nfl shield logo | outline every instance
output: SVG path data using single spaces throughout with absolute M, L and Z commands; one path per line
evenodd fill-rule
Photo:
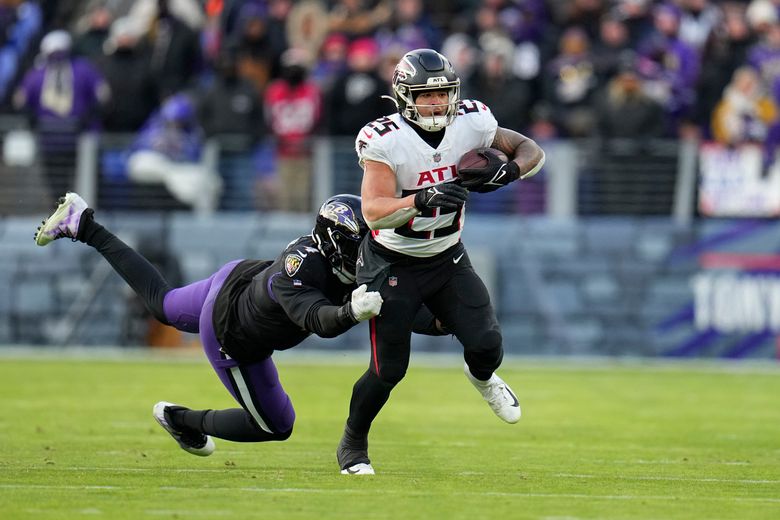
M 433 161 L 437 163 L 441 161 L 441 153 L 437 152 L 433 154 Z
M 397 277 L 393 276 L 391 276 L 390 278 L 389 276 L 388 284 L 390 287 L 394 287 L 397 286 L 398 281 Z

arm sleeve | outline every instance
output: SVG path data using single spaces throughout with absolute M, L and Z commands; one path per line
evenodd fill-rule
M 345 332 L 357 323 L 349 311 L 348 303 L 343 305 L 334 305 L 328 298 L 322 288 L 320 280 L 324 279 L 326 273 L 319 273 L 320 269 L 314 268 L 312 263 L 307 260 L 293 276 L 283 273 L 273 279 L 272 288 L 274 296 L 292 322 L 298 326 L 323 338 L 335 337 Z

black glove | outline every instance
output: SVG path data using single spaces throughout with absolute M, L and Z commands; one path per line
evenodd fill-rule
M 430 187 L 417 192 L 414 199 L 414 205 L 421 212 L 428 208 L 439 208 L 450 211 L 455 211 L 462 207 L 468 197 L 468 190 L 461 186 L 453 183 L 447 183 Z
M 494 153 L 487 149 L 478 153 L 489 162 L 486 166 L 479 168 L 458 170 L 458 176 L 461 181 L 461 185 L 471 191 L 482 193 L 491 192 L 516 180 L 520 177 L 519 166 L 512 160 L 505 162 Z

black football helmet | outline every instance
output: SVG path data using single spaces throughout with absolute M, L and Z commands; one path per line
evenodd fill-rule
M 344 283 L 354 283 L 356 276 L 356 264 L 360 243 L 369 230 L 362 213 L 361 197 L 349 194 L 338 194 L 329 198 L 323 203 L 318 212 L 315 226 L 312 232 L 312 236 L 318 248 L 328 261 L 339 279 Z
M 431 49 L 416 49 L 405 54 L 397 64 L 394 73 L 392 82 L 393 98 L 401 115 L 408 121 L 417 125 L 427 131 L 439 131 L 451 123 L 456 117 L 460 94 L 460 81 L 450 61 L 443 55 Z M 440 116 L 423 117 L 419 114 L 415 100 L 418 94 L 426 90 L 447 90 L 449 94 L 449 102 L 446 113 Z

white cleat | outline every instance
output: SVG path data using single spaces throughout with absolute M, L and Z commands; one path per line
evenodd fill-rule
M 154 405 L 153 410 L 153 415 L 155 419 L 177 442 L 182 449 L 192 454 L 199 456 L 209 456 L 214 452 L 215 444 L 211 437 L 202 433 L 194 431 L 186 432 L 178 431 L 172 427 L 166 415 L 166 410 L 173 407 L 180 408 L 185 408 L 168 402 L 162 401 Z
M 341 474 L 348 475 L 373 475 L 376 473 L 370 463 L 359 463 L 354 465 L 347 468 L 341 470 Z
M 494 373 L 489 380 L 483 381 L 476 379 L 471 373 L 467 364 L 463 367 L 465 373 L 470 382 L 474 385 L 497 416 L 508 423 L 517 423 L 521 417 L 521 409 L 517 397 L 508 385 L 498 376 Z
M 35 235 L 35 241 L 37 245 L 44 246 L 60 238 L 66 237 L 76 240 L 82 215 L 88 207 L 87 203 L 77 194 L 69 191 L 65 196 L 59 199 L 57 208 L 52 215 L 47 218 L 38 229 Z

